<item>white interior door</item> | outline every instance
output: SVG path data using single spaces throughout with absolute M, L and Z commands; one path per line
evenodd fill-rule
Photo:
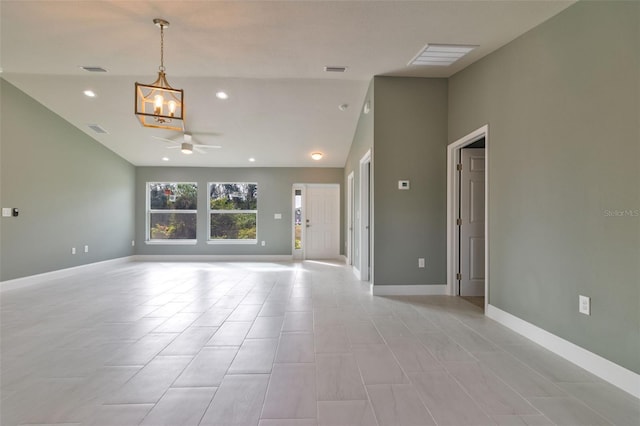
M 460 280 L 459 292 L 461 296 L 485 296 L 485 238 L 484 234 L 485 210 L 485 152 L 484 148 L 466 148 L 461 150 L 461 160 L 462 168 L 460 178 Z
M 338 259 L 340 254 L 339 245 L 340 235 L 339 231 L 340 221 L 340 194 L 339 185 L 324 185 L 320 186 L 312 185 L 308 185 L 306 193 L 306 217 L 305 221 L 306 231 L 305 258 L 310 259 Z

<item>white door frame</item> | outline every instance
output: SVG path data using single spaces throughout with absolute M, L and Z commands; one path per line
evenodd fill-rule
M 354 173 L 353 171 L 348 175 L 347 182 L 347 234 L 346 251 L 347 265 L 353 265 L 353 249 L 354 225 L 353 215 L 354 201 Z
M 360 219 L 359 224 L 360 235 L 359 254 L 359 265 L 360 279 L 363 281 L 370 281 L 373 285 L 373 209 L 370 208 L 373 204 L 372 164 L 371 150 L 368 150 L 366 154 L 360 159 L 360 179 L 359 216 Z M 364 178 L 367 172 L 369 174 L 367 179 Z M 368 221 L 363 219 L 368 216 Z
M 489 300 L 489 285 L 490 281 L 489 258 L 489 243 L 490 239 L 489 226 L 489 128 L 487 124 L 450 144 L 447 149 L 447 295 L 458 295 L 458 282 L 456 278 L 459 250 L 458 229 L 456 222 L 459 203 L 459 179 L 456 166 L 459 162 L 461 149 L 484 137 L 485 141 L 485 226 L 485 277 L 484 281 L 485 293 L 485 312 L 486 312 Z

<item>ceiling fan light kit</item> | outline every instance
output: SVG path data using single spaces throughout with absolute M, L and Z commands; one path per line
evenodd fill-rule
M 181 151 L 184 155 L 185 154 L 189 155 L 193 153 L 193 144 L 187 142 L 183 142 L 181 145 Z
M 169 22 L 161 18 L 157 18 L 152 21 L 160 28 L 161 43 L 160 46 L 160 63 L 158 77 L 154 82 L 149 84 L 135 83 L 135 113 L 143 126 L 171 130 L 182 130 L 184 117 L 184 93 L 182 89 L 176 89 L 171 86 L 166 79 L 164 63 L 164 29 L 169 26 Z

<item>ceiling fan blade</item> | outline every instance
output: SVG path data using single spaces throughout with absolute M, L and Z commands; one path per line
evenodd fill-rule
M 194 151 L 201 154 L 206 154 L 206 151 L 205 151 L 201 149 L 196 145 L 194 145 L 193 148 Z
M 169 143 L 179 143 L 173 140 L 156 136 L 151 136 L 155 139 L 163 141 Z
M 211 145 L 197 144 L 192 145 L 195 147 L 202 148 L 210 148 L 217 149 L 222 148 L 221 146 L 217 145 Z
M 219 132 L 189 132 L 191 135 L 196 136 L 205 136 L 218 137 L 223 135 L 223 133 Z
M 180 149 L 181 147 L 180 145 L 177 145 L 173 146 L 165 147 L 168 149 Z

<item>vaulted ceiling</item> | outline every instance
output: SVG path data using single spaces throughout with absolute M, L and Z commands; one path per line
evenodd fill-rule
M 573 1 L 494 0 L 392 1 L 134 1 L 1 0 L 0 5 L 0 76 L 13 84 L 134 165 L 183 166 L 298 166 L 343 167 L 347 156 L 371 78 L 376 75 L 419 77 L 449 77 L 568 7 Z M 179 132 L 141 127 L 134 114 L 134 82 L 151 83 L 156 79 L 160 56 L 160 32 L 152 21 L 158 17 L 168 20 L 171 26 L 165 30 L 164 62 L 169 83 L 185 90 L 185 127 L 197 143 L 222 146 L 186 156 L 158 138 L 182 140 Z M 427 44 L 478 45 L 475 50 L 450 66 L 407 66 L 411 59 Z M 326 73 L 324 66 L 347 66 L 345 73 Z M 90 74 L 81 66 L 100 66 L 108 72 Z M 324 152 L 324 158 L 318 162 L 309 157 L 314 150 Z M 229 100 L 219 100 L 214 94 L 221 89 L 229 94 Z M 98 134 L 88 127 L 96 123 L 108 133 Z M 90 88 L 97 96 L 89 99 L 82 92 Z

